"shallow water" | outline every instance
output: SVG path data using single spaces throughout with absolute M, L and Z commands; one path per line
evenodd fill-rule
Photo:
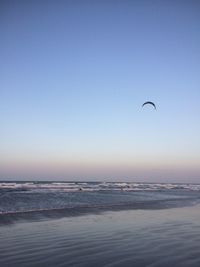
M 107 267 L 126 266 L 142 267 L 146 266 L 151 267 L 180 266 L 195 267 L 200 266 L 200 205 L 196 206 L 166 209 L 146 210 L 136 210 L 108 212 L 104 212 L 98 215 L 94 214 L 45 220 L 18 222 L 14 224 L 5 224 L 0 227 L 0 266 L 18 266 L 22 267 L 27 266 L 41 267 L 46 266 L 103 266 Z

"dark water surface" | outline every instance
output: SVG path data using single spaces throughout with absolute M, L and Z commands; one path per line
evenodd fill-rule
M 0 182 L 0 267 L 26 267 L 83 266 L 87 267 L 108 266 L 160 267 L 175 266 L 200 267 L 200 186 L 187 184 L 149 184 L 127 183 L 84 183 L 22 182 Z
M 133 183 L 110 183 L 106 182 L 102 183 L 94 182 L 11 182 L 0 182 L 0 221 L 8 214 L 19 214 L 29 213 L 29 217 L 36 214 L 55 214 L 56 210 L 56 217 L 59 211 L 63 214 L 71 216 L 72 215 L 96 210 L 97 211 L 118 209 L 149 209 L 185 206 L 200 202 L 200 185 L 186 184 L 155 184 Z

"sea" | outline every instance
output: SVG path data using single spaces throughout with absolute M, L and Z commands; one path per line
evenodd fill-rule
M 28 216 L 39 214 L 43 215 L 47 214 L 48 216 L 53 215 L 56 211 L 56 217 L 60 211 L 61 216 L 67 216 L 78 215 L 86 213 L 110 210 L 137 209 L 157 209 L 193 205 L 200 202 L 200 184 L 183 184 L 161 183 L 148 183 L 114 182 L 43 182 L 39 181 L 29 182 L 21 182 L 17 181 L 13 182 L 0 182 L 0 219 L 2 219 L 5 214 L 9 219 L 9 215 L 23 215 L 29 212 Z
M 200 184 L 116 182 L 68 182 L 56 181 L 42 182 L 0 181 L 0 267 L 92 267 L 166 267 L 170 266 L 177 267 L 200 267 Z

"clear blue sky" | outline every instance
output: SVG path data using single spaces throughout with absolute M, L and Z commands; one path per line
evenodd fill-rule
M 124 0 L 75 1 L 0 1 L 0 176 L 0 180 L 17 179 L 98 180 L 118 180 L 176 182 L 200 182 L 200 24 L 200 1 L 128 1 Z M 153 110 L 150 106 L 142 109 L 141 105 L 148 100 L 155 101 L 158 111 Z

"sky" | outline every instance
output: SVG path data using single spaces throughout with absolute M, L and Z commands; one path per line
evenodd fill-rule
M 181 1 L 109 0 L 90 1 L 82 0 L 50 1 L 44 0 L 28 1 L 0 0 L 0 180 L 85 180 L 165 182 L 200 182 L 200 74 L 200 2 L 196 0 Z M 150 106 L 141 107 L 144 102 L 149 100 L 157 104 L 157 111 Z

